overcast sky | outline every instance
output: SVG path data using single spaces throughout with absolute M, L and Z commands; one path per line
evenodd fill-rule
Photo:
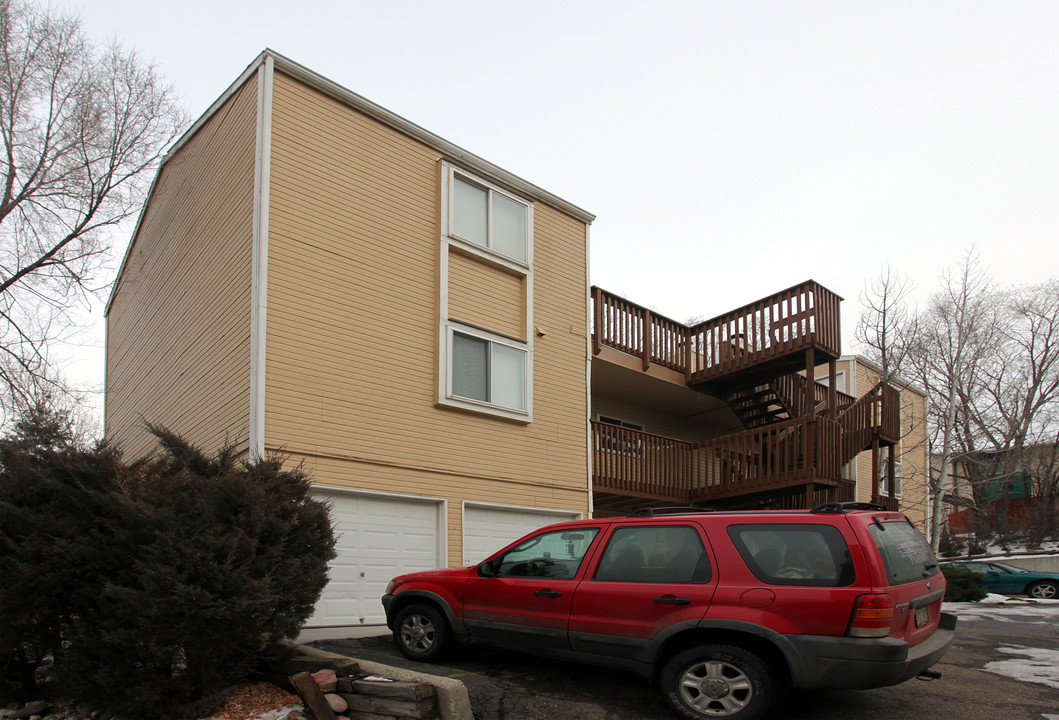
M 592 282 L 678 320 L 712 316 L 811 278 L 844 297 L 843 345 L 849 353 L 863 286 L 888 263 L 912 277 L 923 295 L 936 287 L 938 274 L 973 244 L 1000 285 L 1041 282 L 1059 273 L 1059 1 L 860 1 L 602 2 L 490 2 L 385 0 L 332 2 L 86 0 L 59 6 L 80 12 L 88 35 L 103 42 L 115 37 L 158 65 L 197 118 L 266 46 L 422 126 L 597 215 L 591 230 Z M 92 342 L 102 347 L 102 323 Z

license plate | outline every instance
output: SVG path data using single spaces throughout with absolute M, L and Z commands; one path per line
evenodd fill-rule
M 915 624 L 917 628 L 925 626 L 929 623 L 929 612 L 928 607 L 924 606 L 916 609 L 915 614 Z

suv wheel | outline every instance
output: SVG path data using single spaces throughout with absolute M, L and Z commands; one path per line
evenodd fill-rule
M 1055 599 L 1057 595 L 1057 586 L 1055 582 L 1041 581 L 1030 586 L 1028 590 L 1028 595 L 1040 599 Z
M 452 634 L 447 622 L 438 610 L 429 605 L 416 603 L 406 606 L 397 613 L 393 628 L 393 636 L 400 652 L 410 659 L 422 662 L 432 662 L 439 659 L 450 650 L 453 642 Z
M 738 647 L 722 645 L 706 645 L 688 649 L 673 656 L 664 666 L 661 676 L 662 689 L 668 703 L 683 716 L 697 720 L 704 718 L 737 718 L 741 720 L 750 720 L 761 715 L 768 706 L 771 699 L 773 683 L 768 666 L 755 654 Z

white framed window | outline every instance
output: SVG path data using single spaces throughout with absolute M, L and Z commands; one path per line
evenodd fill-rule
M 839 392 L 848 393 L 845 370 L 836 372 L 836 390 Z M 828 374 L 815 378 L 816 383 L 828 387 L 830 383 L 830 378 Z
M 528 344 L 505 336 L 449 321 L 444 332 L 445 344 L 442 403 L 461 408 L 482 411 L 524 421 L 531 420 L 532 401 L 531 382 L 532 351 Z
M 879 491 L 881 496 L 888 496 L 889 485 L 888 478 L 888 468 L 889 462 L 888 458 L 883 458 L 880 464 L 880 472 Z M 894 488 L 893 497 L 898 498 L 902 497 L 903 486 L 902 477 L 902 464 L 899 460 L 894 463 Z
M 449 262 L 452 251 L 479 259 L 485 272 L 499 272 L 523 278 L 524 329 L 533 328 L 533 203 L 491 182 L 443 161 L 441 202 L 441 283 L 439 403 L 525 422 L 532 422 L 533 336 L 517 337 L 475 324 L 474 310 L 470 310 L 471 317 L 452 317 L 449 313 Z
M 471 251 L 495 256 L 504 264 L 523 271 L 531 265 L 533 208 L 531 203 L 493 184 L 446 164 L 444 168 L 444 232 L 449 240 Z

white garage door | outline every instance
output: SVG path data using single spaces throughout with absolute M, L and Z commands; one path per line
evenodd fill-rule
M 359 495 L 342 492 L 313 489 L 314 497 L 332 503 L 331 513 L 336 535 L 336 557 L 330 564 L 330 581 L 305 627 L 383 624 L 385 619 L 381 598 L 390 579 L 399 574 L 442 567 L 443 557 L 441 550 L 443 542 L 439 540 L 440 502 L 434 501 L 384 496 Z
M 511 508 L 468 504 L 464 506 L 463 559 L 464 566 L 475 565 L 509 543 L 536 529 L 552 523 L 561 522 L 579 518 L 579 513 L 567 511 L 530 510 L 523 508 Z

